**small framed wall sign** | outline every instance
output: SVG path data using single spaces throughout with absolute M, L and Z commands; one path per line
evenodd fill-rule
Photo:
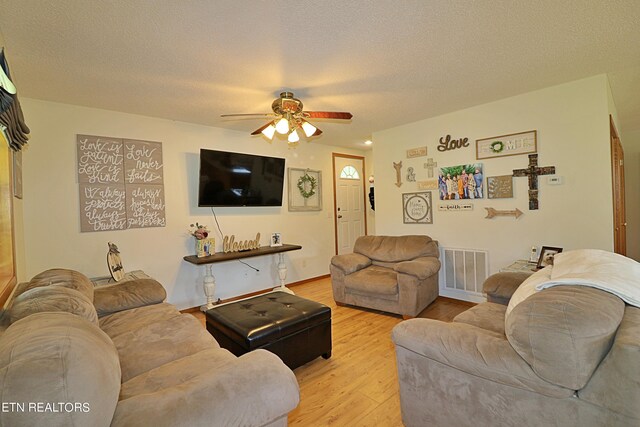
M 473 204 L 471 203 L 444 203 L 446 204 L 441 204 L 438 206 L 438 210 L 447 212 L 452 211 L 469 211 L 473 210 Z
M 489 199 L 512 198 L 513 196 L 513 188 L 512 183 L 513 177 L 510 175 L 503 175 L 501 176 L 497 176 L 487 177 L 487 193 Z
M 537 152 L 537 130 L 504 135 L 476 140 L 476 158 L 479 160 L 489 158 L 500 157 L 533 153 Z
M 433 222 L 432 196 L 431 192 L 421 192 L 417 193 L 402 193 L 403 211 L 403 222 L 406 224 L 432 224 Z
M 427 156 L 427 147 L 425 146 L 423 147 L 419 147 L 406 150 L 406 154 L 407 158 L 410 158 L 423 157 Z

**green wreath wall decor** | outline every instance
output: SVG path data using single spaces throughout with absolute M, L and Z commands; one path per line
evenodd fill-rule
M 315 194 L 315 190 L 317 189 L 317 180 L 313 177 L 306 173 L 300 177 L 297 182 L 297 188 L 299 189 L 300 193 L 303 197 L 303 198 L 307 199 L 311 197 Z M 308 191 L 307 188 L 306 184 L 309 183 L 310 187 Z
M 491 144 L 490 146 L 493 153 L 499 153 L 503 151 L 504 149 L 504 143 L 501 141 L 496 141 L 492 143 Z

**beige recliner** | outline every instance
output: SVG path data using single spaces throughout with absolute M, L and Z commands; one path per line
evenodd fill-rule
M 399 314 L 406 318 L 414 317 L 438 297 L 438 274 L 440 267 L 438 243 L 425 235 L 408 235 L 406 236 L 362 236 L 356 240 L 353 253 L 334 256 L 331 261 L 330 268 L 334 299 L 337 304 L 347 304 Z
M 506 305 L 490 302 L 482 303 L 460 314 L 450 323 L 427 319 L 414 319 L 402 322 L 393 329 L 392 337 L 396 350 L 402 419 L 406 427 L 431 426 L 640 426 L 640 308 L 626 304 L 617 296 L 598 289 L 584 286 L 556 286 L 539 292 L 525 299 L 508 314 Z M 513 284 L 525 277 L 516 273 L 500 273 L 488 278 L 484 288 L 490 298 L 502 298 L 508 303 Z

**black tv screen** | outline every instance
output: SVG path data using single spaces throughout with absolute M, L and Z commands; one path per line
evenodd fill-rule
M 204 207 L 215 206 L 282 206 L 285 165 L 285 159 L 247 154 L 201 149 L 200 154 L 199 187 L 198 206 Z

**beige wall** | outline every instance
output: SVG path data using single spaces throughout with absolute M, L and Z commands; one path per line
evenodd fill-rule
M 531 246 L 558 246 L 566 249 L 587 248 L 613 249 L 611 178 L 607 92 L 608 86 L 606 76 L 602 75 L 513 97 L 375 133 L 374 138 L 374 166 L 376 173 L 376 234 L 427 234 L 440 241 L 441 245 L 447 247 L 489 250 L 490 273 L 495 272 L 517 259 L 528 258 Z M 555 166 L 557 173 L 564 181 L 562 185 L 548 185 L 546 176 L 539 178 L 539 211 L 528 211 L 527 178 L 514 178 L 514 199 L 473 200 L 473 211 L 459 212 L 438 212 L 438 193 L 434 191 L 434 221 L 432 225 L 403 224 L 401 193 L 417 191 L 415 183 L 405 183 L 399 188 L 394 185 L 396 175 L 391 162 L 403 161 L 403 175 L 407 166 L 413 166 L 419 174 L 418 179 L 426 179 L 426 171 L 422 166 L 424 158 L 406 159 L 405 149 L 427 145 L 430 155 L 441 167 L 475 162 L 475 139 L 532 130 L 538 130 L 539 166 Z M 485 176 L 510 175 L 513 169 L 527 167 L 527 155 L 482 160 Z M 469 137 L 470 147 L 444 152 L 436 151 L 439 138 L 448 134 L 454 138 Z M 485 206 L 500 209 L 520 209 L 525 214 L 517 220 L 511 217 L 485 218 Z
M 626 204 L 627 234 L 627 255 L 635 260 L 640 261 L 640 129 L 634 131 L 624 132 L 621 138 L 625 157 L 625 182 Z
M 270 144 L 258 137 L 254 138 L 242 132 L 24 98 L 22 102 L 25 116 L 32 131 L 30 146 L 24 157 L 24 253 L 19 259 L 23 280 L 45 269 L 58 266 L 79 270 L 90 276 L 108 275 L 106 263 L 107 241 L 113 241 L 119 246 L 126 270 L 142 269 L 163 283 L 167 289 L 169 301 L 184 309 L 203 303 L 204 296 L 201 284 L 204 270 L 183 261 L 181 257 L 193 253 L 193 240 L 187 233 L 190 224 L 197 221 L 208 225 L 210 230 L 216 229 L 210 208 L 197 208 L 197 181 L 199 148 L 206 148 L 266 155 L 286 158 L 286 167 L 321 169 L 323 177 L 323 210 L 319 212 L 288 212 L 285 199 L 283 208 L 215 208 L 223 233 L 236 235 L 237 239 L 253 238 L 258 231 L 262 235 L 262 244 L 268 244 L 271 232 L 281 232 L 285 243 L 301 244 L 304 250 L 286 254 L 289 271 L 287 283 L 327 274 L 330 259 L 334 252 L 333 198 L 332 193 L 332 151 L 364 156 L 364 152 L 303 141 L 297 149 L 288 150 L 286 142 L 278 140 Z M 163 142 L 166 227 L 107 232 L 79 233 L 79 223 L 75 144 L 76 134 L 101 135 Z M 260 270 L 259 274 L 237 262 L 217 263 L 213 268 L 217 283 L 216 296 L 223 299 L 263 289 L 277 283 L 276 255 L 245 260 Z M 221 250 L 221 236 L 216 233 L 216 249 Z

